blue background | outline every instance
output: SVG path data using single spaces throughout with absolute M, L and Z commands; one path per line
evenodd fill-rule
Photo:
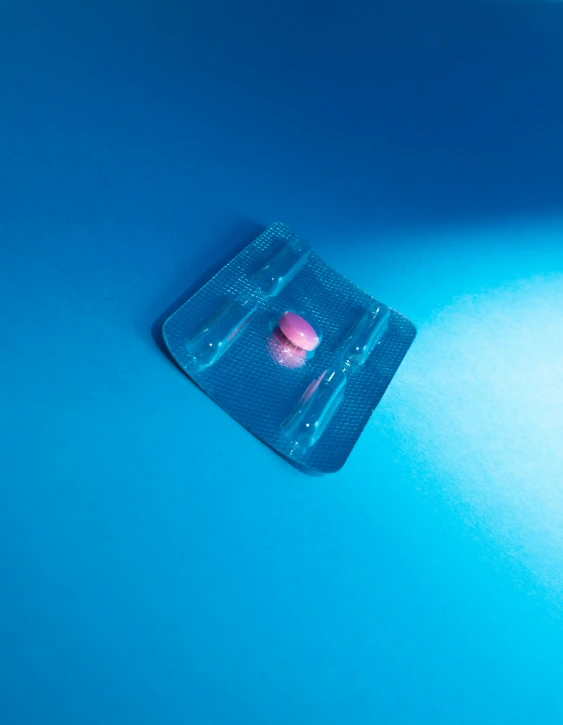
M 563 720 L 563 424 L 563 222 L 563 4 L 538 2 L 346 3 L 336 8 L 310 2 L 32 2 L 3 3 L 0 24 L 0 215 L 2 332 L 0 422 L 0 719 L 3 725 L 165 723 L 268 725 L 366 723 L 549 725 Z M 341 272 L 415 321 L 420 336 L 345 467 L 335 475 L 313 480 L 294 470 L 227 417 L 165 358 L 152 335 L 162 314 L 274 220 L 286 221 Z

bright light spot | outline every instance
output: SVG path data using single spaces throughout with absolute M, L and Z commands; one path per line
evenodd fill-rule
M 527 566 L 542 583 L 558 594 L 563 594 L 563 275 L 532 279 L 505 288 L 461 299 L 438 315 L 433 322 L 419 329 L 419 336 L 382 404 L 377 427 L 391 426 L 403 441 L 405 456 L 424 490 L 437 489 L 474 525 L 493 538 L 502 553 Z

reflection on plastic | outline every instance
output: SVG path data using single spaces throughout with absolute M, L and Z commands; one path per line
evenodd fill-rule
M 304 455 L 308 449 L 316 444 L 328 426 L 342 401 L 347 380 L 344 372 L 337 370 L 326 370 L 309 385 L 296 408 L 283 425 L 285 437 L 292 441 L 294 447 L 292 454 L 297 456 Z
M 304 351 L 291 344 L 283 335 L 278 327 L 275 327 L 268 339 L 267 344 L 268 351 L 273 360 L 285 368 L 294 369 L 303 367 L 306 362 L 306 355 Z
M 203 324 L 186 342 L 186 347 L 190 358 L 189 365 L 191 369 L 199 371 L 213 364 L 227 351 L 238 335 L 246 325 L 258 307 L 253 300 L 238 297 L 226 302 L 212 315 Z
M 388 307 L 380 303 L 373 303 L 363 315 L 348 332 L 337 350 L 337 356 L 347 367 L 362 366 L 366 362 L 376 346 L 388 329 L 390 317 L 390 311 Z
M 302 269 L 311 251 L 307 242 L 299 237 L 295 237 L 284 243 L 283 247 L 276 252 L 252 277 L 253 282 L 266 297 L 274 297 L 286 287 Z

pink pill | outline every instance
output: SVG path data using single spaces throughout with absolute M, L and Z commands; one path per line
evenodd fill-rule
M 283 314 L 278 323 L 279 328 L 288 341 L 298 348 L 309 352 L 314 350 L 319 345 L 319 337 L 311 325 L 303 318 L 295 313 L 287 311 Z

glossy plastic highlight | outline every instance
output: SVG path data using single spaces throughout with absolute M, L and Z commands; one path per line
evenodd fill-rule
M 194 335 L 187 339 L 186 348 L 190 357 L 189 367 L 195 371 L 200 371 L 214 364 L 229 348 L 249 321 L 258 307 L 253 300 L 237 297 L 225 303 L 201 325 Z
M 302 269 L 311 251 L 307 242 L 299 237 L 294 237 L 286 242 L 252 277 L 252 280 L 265 297 L 270 298 L 279 294 L 295 277 Z
M 341 343 L 336 353 L 338 358 L 348 368 L 363 366 L 376 346 L 388 330 L 390 318 L 390 310 L 386 305 L 376 302 L 369 307 L 358 321 L 351 328 Z
M 304 455 L 308 449 L 315 445 L 326 429 L 332 419 L 344 397 L 344 391 L 347 381 L 345 373 L 339 370 L 326 370 L 309 385 L 292 414 L 287 418 L 283 425 L 284 436 L 293 443 L 293 455 Z

